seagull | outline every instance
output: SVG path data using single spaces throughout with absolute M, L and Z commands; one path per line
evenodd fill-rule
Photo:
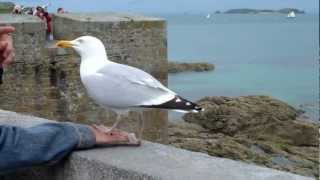
M 98 38 L 91 36 L 83 36 L 71 41 L 62 40 L 57 42 L 55 46 L 62 48 L 72 48 L 81 56 L 80 71 L 81 80 L 89 96 L 99 105 L 107 109 L 111 109 L 117 113 L 117 120 L 109 130 L 115 129 L 120 121 L 119 115 L 126 114 L 129 110 L 146 109 L 151 108 L 172 110 L 180 112 L 199 112 L 204 110 L 201 107 L 194 103 L 181 97 L 177 94 L 163 85 L 151 75 L 144 71 L 134 67 L 110 61 L 107 55 L 104 44 Z

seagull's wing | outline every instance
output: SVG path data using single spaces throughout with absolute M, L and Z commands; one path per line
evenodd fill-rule
M 165 87 L 158 81 L 150 75 L 143 71 L 136 68 L 120 64 L 115 63 L 111 63 L 101 68 L 101 69 L 94 74 L 89 75 L 81 78 L 87 89 L 90 96 L 100 104 L 105 105 L 110 107 L 121 108 L 125 108 L 141 106 L 148 105 L 158 105 L 165 102 L 169 101 L 174 98 L 176 94 Z
M 149 74 L 137 68 L 126 65 L 115 63 L 113 63 L 102 69 L 97 73 L 101 73 L 104 75 L 115 75 L 119 77 L 120 78 L 124 79 L 132 85 L 133 84 L 143 86 L 146 88 L 150 88 L 154 90 L 157 90 L 162 91 L 166 93 L 177 94 L 172 91 L 164 86 L 159 81 Z
M 129 66 L 116 63 L 110 63 L 102 68 L 95 74 L 84 77 L 84 83 L 90 95 L 98 102 L 109 107 L 120 108 L 140 107 L 149 108 L 159 108 L 181 110 L 187 111 L 194 110 L 198 111 L 199 107 L 195 104 L 180 97 L 175 93 L 167 88 L 149 74 L 139 69 Z

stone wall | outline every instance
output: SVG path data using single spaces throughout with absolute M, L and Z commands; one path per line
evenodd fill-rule
M 261 167 L 254 165 L 222 158 L 212 157 L 205 154 L 193 152 L 159 144 L 144 141 L 140 147 L 112 147 L 78 151 L 71 154 L 69 158 L 54 166 L 43 166 L 21 170 L 13 173 L 0 175 L 0 180 L 58 180 L 152 180 L 311 180 L 314 178 L 297 175 L 268 168 Z M 4 124 L 25 127 L 30 127 L 43 122 L 48 122 L 48 120 L 30 116 L 22 115 L 12 112 L 4 111 L 0 110 L 0 125 Z
M 45 42 L 46 44 L 45 37 L 45 24 L 40 21 L 38 17 L 30 16 L 18 15 L 4 14 L 0 14 L 0 25 L 11 25 L 15 27 L 16 31 L 11 35 L 13 35 L 15 51 L 15 63 L 42 63 L 47 60 L 43 57 Z

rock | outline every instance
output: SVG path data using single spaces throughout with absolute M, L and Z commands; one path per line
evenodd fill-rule
M 205 112 L 197 114 L 188 114 L 183 118 L 188 122 L 197 123 L 208 129 L 215 131 L 220 131 L 226 134 L 232 135 L 238 132 L 245 129 L 252 130 L 252 128 L 248 129 L 250 127 L 255 127 L 260 124 L 264 124 L 268 122 L 278 122 L 291 120 L 296 118 L 300 113 L 292 107 L 283 102 L 271 98 L 266 96 L 247 96 L 245 97 L 232 98 L 226 97 L 207 97 L 203 99 L 198 102 L 201 106 L 205 108 Z
M 190 71 L 201 72 L 205 71 L 209 71 L 214 70 L 214 65 L 209 63 L 183 63 L 173 62 L 169 62 L 168 65 L 168 72 L 170 73 L 174 73 Z
M 265 166 L 309 176 L 319 176 L 317 168 L 320 165 L 317 159 L 319 154 L 318 143 L 318 132 L 319 124 L 299 120 L 300 111 L 294 108 L 281 101 L 265 96 L 245 96 L 236 98 L 224 97 L 207 97 L 197 102 L 205 108 L 204 112 L 197 114 L 188 114 L 184 116 L 185 122 L 172 123 L 169 127 L 169 141 L 173 146 L 206 153 L 210 155 L 257 163 Z

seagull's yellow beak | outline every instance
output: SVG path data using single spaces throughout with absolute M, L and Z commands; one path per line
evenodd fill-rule
M 72 41 L 60 40 L 62 41 L 58 41 L 56 44 L 57 47 L 64 48 L 71 48 L 73 46 L 71 42 Z

